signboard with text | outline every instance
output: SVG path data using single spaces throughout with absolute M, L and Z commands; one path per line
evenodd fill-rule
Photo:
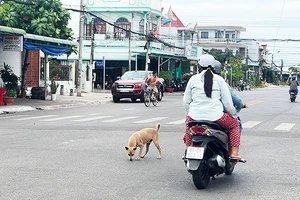
M 22 51 L 23 49 L 23 36 L 3 36 L 3 51 Z

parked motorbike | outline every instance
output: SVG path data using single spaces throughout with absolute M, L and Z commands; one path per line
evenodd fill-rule
M 243 83 L 239 83 L 237 86 L 238 91 L 244 91 L 246 85 Z
M 292 90 L 288 93 L 290 93 L 290 100 L 291 102 L 295 102 L 296 96 L 296 91 L 294 90 Z
M 208 186 L 211 176 L 214 181 L 216 175 L 217 176 L 224 173 L 227 175 L 231 175 L 237 162 L 247 162 L 244 159 L 240 160 L 236 160 L 230 159 L 230 155 L 228 151 L 229 146 L 228 142 L 229 142 L 227 131 L 221 128 L 217 123 L 208 121 L 192 121 L 187 124 L 190 128 L 190 133 L 192 136 L 192 145 L 187 148 L 186 156 L 184 160 L 186 164 L 187 169 L 192 175 L 193 182 L 197 189 L 204 189 Z
M 110 90 L 112 86 L 112 82 L 106 81 L 105 82 L 105 88 L 106 90 Z

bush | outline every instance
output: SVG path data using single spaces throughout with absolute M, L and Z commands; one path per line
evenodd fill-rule
M 18 86 L 18 83 L 19 79 L 17 75 L 15 75 L 11 67 L 8 65 L 4 63 L 4 65 L 3 69 L 0 70 L 0 77 L 2 78 L 4 85 L 6 89 L 14 89 L 16 90 Z
M 15 89 L 6 89 L 6 94 L 3 96 L 8 97 L 16 97 L 17 94 Z

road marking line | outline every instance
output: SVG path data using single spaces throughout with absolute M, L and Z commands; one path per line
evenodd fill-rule
M 101 121 L 104 122 L 116 122 L 125 120 L 138 118 L 139 117 L 135 117 L 131 116 L 133 117 L 128 116 L 130 117 L 125 117 L 117 118 L 109 120 Z
M 155 117 L 157 118 L 152 118 L 145 120 L 137 121 L 132 123 L 147 123 L 156 121 L 168 118 L 169 117 Z
M 56 121 L 60 120 L 69 119 L 75 118 L 82 117 L 81 115 L 77 115 L 73 116 L 69 116 L 56 118 L 50 119 L 38 120 L 41 121 L 47 122 L 52 121 Z
M 123 109 L 126 111 L 134 110 L 134 108 L 129 108 L 127 109 Z
M 277 126 L 274 130 L 284 131 L 288 131 L 296 124 L 292 123 L 281 123 L 281 124 Z
M 182 119 L 180 120 L 179 120 L 171 122 L 166 123 L 166 124 L 175 125 L 184 124 L 186 120 L 187 119 Z
M 55 117 L 58 115 L 45 115 L 43 116 L 39 116 L 31 117 L 16 119 L 11 119 L 14 120 L 23 121 L 27 120 L 36 119 L 47 118 L 51 117 Z
M 255 101 L 251 101 L 246 103 L 247 106 L 252 106 L 256 104 L 258 104 L 263 102 L 265 101 L 257 100 Z
M 103 114 L 101 113 L 91 113 L 93 114 L 88 114 L 88 116 L 93 116 Z
M 80 122 L 84 122 L 96 120 L 101 119 L 112 117 L 113 116 L 99 116 L 99 117 L 86 118 L 82 119 L 74 120 L 71 121 Z
M 19 117 L 23 117 L 32 116 L 30 115 L 12 115 L 8 116 L 0 117 L 0 119 L 7 119 Z
M 242 124 L 242 128 L 252 128 L 257 125 L 261 123 L 260 121 L 248 121 Z

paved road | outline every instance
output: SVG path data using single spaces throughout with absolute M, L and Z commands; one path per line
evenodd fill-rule
M 201 198 L 210 199 L 297 199 L 299 191 L 300 148 L 299 144 L 300 124 L 299 118 L 300 108 L 298 102 L 292 103 L 288 102 L 287 88 L 267 88 L 251 91 L 237 92 L 249 106 L 240 113 L 243 123 L 241 154 L 249 161 L 245 164 L 239 164 L 231 176 L 219 176 L 216 180 L 211 182 L 206 190 L 197 191 L 193 185 L 191 177 L 186 171 L 181 158 L 184 148 L 182 141 L 182 136 L 184 129 L 184 116 L 181 96 L 167 96 L 157 107 L 151 106 L 147 108 L 140 103 L 131 103 L 125 100 L 118 104 L 101 105 L 78 108 L 43 111 L 34 111 L 0 116 L 0 161 L 0 199 L 197 199 Z M 160 137 L 163 155 L 161 160 L 156 160 L 157 152 L 152 144 L 147 158 L 138 161 L 128 161 L 125 149 L 129 136 L 135 131 L 145 127 L 154 127 L 157 122 L 161 123 Z

